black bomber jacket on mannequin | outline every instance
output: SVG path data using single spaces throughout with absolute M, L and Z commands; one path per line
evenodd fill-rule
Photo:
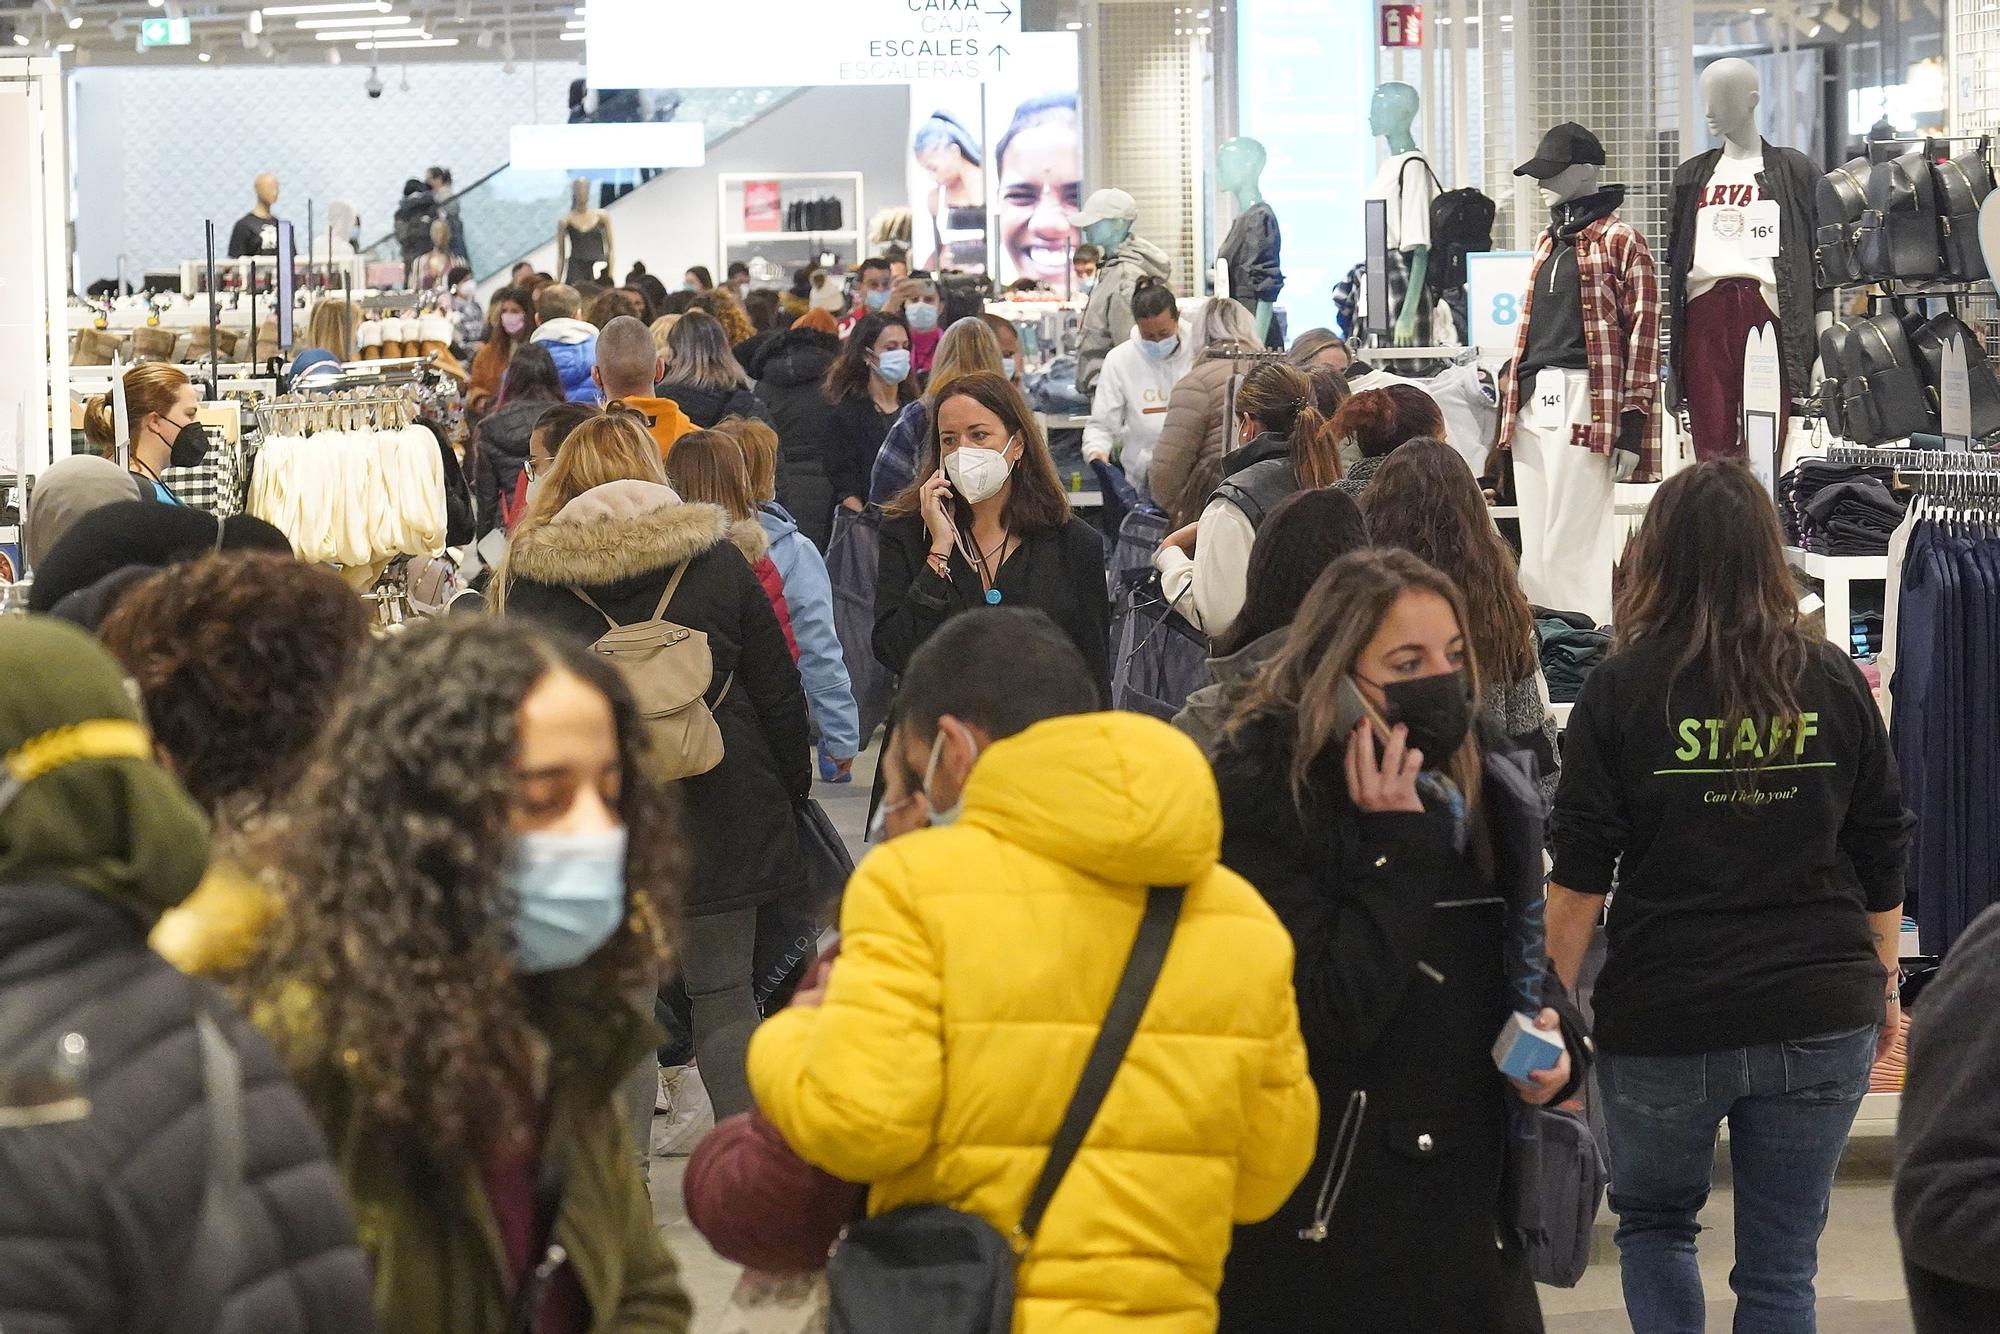
M 1809 377 L 1817 346 L 1816 313 L 1832 310 L 1832 293 L 1818 290 L 1813 261 L 1816 221 L 1815 192 L 1820 173 L 1804 153 L 1762 140 L 1764 170 L 1757 177 L 1758 184 L 1780 207 L 1780 254 L 1774 265 L 1786 384 L 1797 394 L 1810 392 Z M 1723 150 L 1711 149 L 1681 164 L 1674 176 L 1668 263 L 1668 308 L 1671 324 L 1668 379 L 1671 403 L 1676 407 L 1683 401 L 1677 374 L 1682 363 L 1682 342 L 1688 277 L 1692 267 L 1700 201 Z

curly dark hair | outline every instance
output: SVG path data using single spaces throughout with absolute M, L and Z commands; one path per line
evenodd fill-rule
M 462 1165 L 529 1129 L 491 1112 L 531 1085 L 531 1016 L 552 1006 L 560 974 L 524 978 L 514 963 L 513 907 L 503 878 L 517 793 L 514 776 L 519 706 L 551 671 L 567 671 L 598 689 L 610 701 L 622 761 L 619 812 L 628 832 L 629 926 L 580 968 L 593 1001 L 611 1009 L 650 985 L 666 952 L 686 863 L 675 794 L 645 775 L 639 761 L 647 744 L 642 720 L 615 669 L 584 651 L 511 621 L 468 617 L 429 622 L 388 641 L 371 654 L 300 787 L 279 864 L 291 889 L 286 911 L 266 938 L 251 973 L 250 995 L 288 1018 L 310 997 L 310 1020 L 279 1025 L 278 1039 L 295 1071 L 309 1079 L 350 1080 L 361 1112 L 415 1161 Z
M 148 721 L 185 787 L 212 816 L 227 802 L 265 809 L 290 790 L 303 770 L 312 745 L 326 726 L 368 638 L 368 615 L 361 601 L 338 576 L 283 555 L 224 554 L 169 568 L 144 580 L 124 595 L 99 629 L 100 638 L 136 683 Z

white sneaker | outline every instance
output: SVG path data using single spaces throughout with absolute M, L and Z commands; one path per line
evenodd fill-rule
M 657 1157 L 686 1157 L 716 1124 L 713 1106 L 696 1066 L 690 1065 L 661 1069 L 659 1094 L 656 1100 L 656 1115 L 651 1131 L 651 1153 Z

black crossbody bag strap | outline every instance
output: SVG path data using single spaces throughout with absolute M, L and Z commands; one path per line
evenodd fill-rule
M 1185 897 L 1185 887 L 1152 887 L 1134 943 L 1107 1013 L 1050 1150 L 1049 1157 L 1014 1234 L 1017 1248 L 1031 1242 L 1054 1196 L 1084 1140 L 1117 1074 L 1159 978 Z
M 200 1211 L 188 1259 L 159 1329 L 192 1334 L 216 1328 L 237 1278 L 243 1248 L 241 1208 L 247 1153 L 241 1063 L 221 1024 L 232 1017 L 225 1003 L 205 991 L 195 997 L 198 1050 L 210 1130 L 208 1162 Z

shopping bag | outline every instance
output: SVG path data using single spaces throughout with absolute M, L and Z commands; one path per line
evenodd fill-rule
M 1114 601 L 1111 641 L 1113 646 L 1112 699 L 1113 708 L 1143 713 L 1170 722 L 1193 691 L 1208 683 L 1208 639 L 1167 603 L 1156 571 L 1126 571 Z
M 872 644 L 879 559 L 881 513 L 873 506 L 859 513 L 842 508 L 837 511 L 825 559 L 833 593 L 835 625 L 857 704 L 863 746 L 888 715 L 894 688 L 893 676 L 874 655 Z

